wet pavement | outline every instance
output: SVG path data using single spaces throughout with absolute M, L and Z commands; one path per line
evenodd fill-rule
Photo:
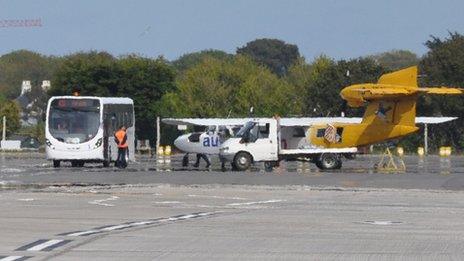
M 464 157 L 454 156 L 447 158 L 432 156 L 422 159 L 415 156 L 405 156 L 407 171 L 391 172 L 374 171 L 373 167 L 380 159 L 376 156 L 363 156 L 345 163 L 340 171 L 320 171 L 313 164 L 293 162 L 286 163 L 270 172 L 265 171 L 262 163 L 247 172 L 220 171 L 219 162 L 215 159 L 212 169 L 181 168 L 181 155 L 155 159 L 142 155 L 126 169 L 104 168 L 99 164 L 89 164 L 80 168 L 72 168 L 69 163 L 56 170 L 40 153 L 0 153 L 0 261 L 13 260 L 432 260 L 464 260 L 464 227 L 461 222 L 464 211 Z
M 430 156 L 422 158 L 415 156 L 404 156 L 406 171 L 383 171 L 375 170 L 374 165 L 380 161 L 380 156 L 358 156 L 355 160 L 345 160 L 342 169 L 334 171 L 320 171 L 314 164 L 307 162 L 285 162 L 279 167 L 270 172 L 266 171 L 262 163 L 258 163 L 249 171 L 242 172 L 230 171 L 221 171 L 219 161 L 214 157 L 212 167 L 208 169 L 204 168 L 204 163 L 198 168 L 192 168 L 193 161 L 188 168 L 181 167 L 182 155 L 175 155 L 168 157 L 153 158 L 146 156 L 138 156 L 136 162 L 130 163 L 128 169 L 103 168 L 101 164 L 88 164 L 80 168 L 72 168 L 69 163 L 62 163 L 62 167 L 54 169 L 50 161 L 46 161 L 42 153 L 9 153 L 0 155 L 0 183 L 4 186 L 37 185 L 60 185 L 64 184 L 85 185 L 142 184 L 168 184 L 183 185 L 206 184 L 238 185 L 305 186 L 334 187 L 347 187 L 352 188 L 361 187 L 417 189 L 436 189 L 459 190 L 464 189 L 464 157 L 460 156 L 443 157 L 435 156 Z

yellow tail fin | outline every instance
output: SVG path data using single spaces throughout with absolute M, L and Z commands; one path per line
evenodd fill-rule
M 417 73 L 418 71 L 417 66 L 413 66 L 401 70 L 386 74 L 382 75 L 378 80 L 378 84 L 384 84 L 395 85 L 404 86 L 417 87 Z
M 366 109 L 362 122 L 366 124 L 393 125 L 415 126 L 416 106 L 417 95 L 405 95 L 403 98 L 399 92 L 397 97 L 389 97 L 385 94 L 385 99 L 376 100 L 369 103 Z M 417 66 L 413 66 L 411 67 L 383 75 L 379 78 L 378 83 L 380 86 L 387 85 L 393 90 L 396 88 L 401 88 L 401 86 L 405 86 L 414 88 L 418 88 L 417 81 Z M 387 90 L 388 89 L 382 88 L 377 91 Z

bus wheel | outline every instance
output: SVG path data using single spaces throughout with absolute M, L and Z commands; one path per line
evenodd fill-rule
M 316 166 L 319 168 L 324 170 L 327 169 L 331 170 L 332 169 L 340 169 L 342 165 L 342 162 L 340 157 L 336 154 L 330 153 L 326 153 L 328 154 L 322 154 L 316 162 Z
M 244 152 L 240 152 L 236 154 L 236 155 L 233 162 L 236 169 L 236 170 L 241 171 L 247 170 L 250 166 L 252 162 L 251 156 L 248 153 Z
M 53 160 L 53 167 L 56 168 L 60 167 L 60 161 L 58 160 Z
M 85 163 L 84 161 L 71 161 L 71 166 L 74 167 L 83 167 Z
M 107 168 L 108 167 L 110 166 L 110 161 L 108 160 L 104 160 L 103 163 L 103 167 Z

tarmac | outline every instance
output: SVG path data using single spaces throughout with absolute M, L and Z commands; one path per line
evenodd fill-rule
M 145 156 L 140 157 L 126 169 L 104 168 L 97 164 L 89 164 L 82 168 L 72 168 L 66 164 L 57 170 L 39 153 L 0 153 L 0 260 L 251 260 L 462 260 L 464 256 L 464 226 L 461 219 L 464 213 L 464 158 L 459 156 L 445 158 L 430 156 L 422 159 L 415 156 L 405 156 L 406 172 L 388 172 L 374 171 L 373 166 L 380 158 L 373 156 L 364 156 L 345 163 L 340 171 L 319 171 L 313 164 L 289 162 L 268 173 L 259 163 L 250 172 L 221 172 L 216 159 L 211 169 L 180 167 L 181 156 L 156 159 Z

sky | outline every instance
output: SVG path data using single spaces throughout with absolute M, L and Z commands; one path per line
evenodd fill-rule
M 428 51 L 424 44 L 432 35 L 442 38 L 447 36 L 449 31 L 464 34 L 464 0 L 391 0 L 387 1 L 375 0 L 195 0 L 168 0 L 164 1 L 152 0 L 67 0 L 0 0 L 0 20 L 33 19 L 41 19 L 42 27 L 0 27 L 0 55 L 19 49 L 26 49 L 49 55 L 62 55 L 91 50 L 106 51 L 116 56 L 135 53 L 147 57 L 156 57 L 161 55 L 170 60 L 176 59 L 183 54 L 208 49 L 218 49 L 234 54 L 236 49 L 257 38 L 276 38 L 297 45 L 301 54 L 309 61 L 322 54 L 338 59 L 349 59 L 396 49 L 406 49 L 422 55 Z

